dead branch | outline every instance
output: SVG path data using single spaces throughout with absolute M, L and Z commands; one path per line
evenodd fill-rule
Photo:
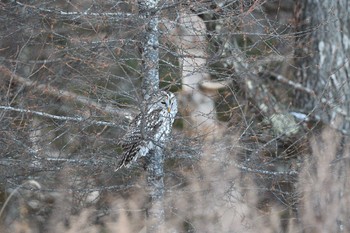
M 38 84 L 38 83 L 25 78 L 11 72 L 8 68 L 4 66 L 0 66 L 0 73 L 2 73 L 4 78 L 8 78 L 15 82 L 19 83 L 27 87 L 34 88 L 35 90 L 43 92 L 45 94 L 57 97 L 57 98 L 64 99 L 67 101 L 73 101 L 82 104 L 87 107 L 101 111 L 105 113 L 116 115 L 119 117 L 124 118 L 130 121 L 132 119 L 132 115 L 130 111 L 126 111 L 125 109 L 121 109 L 115 106 L 106 104 L 107 105 L 103 105 L 89 98 L 64 90 L 59 89 L 52 86 L 48 84 Z
M 25 109 L 16 108 L 8 106 L 0 106 L 0 109 L 2 109 L 6 111 L 13 111 L 22 113 L 33 114 L 38 116 L 45 117 L 58 120 L 65 121 L 85 122 L 90 124 L 104 126 L 119 126 L 115 123 L 102 121 L 93 120 L 86 118 L 80 117 L 60 116 L 47 113 L 39 111 L 36 111 Z

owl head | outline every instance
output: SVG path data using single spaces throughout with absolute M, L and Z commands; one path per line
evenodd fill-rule
M 175 95 L 171 92 L 161 91 L 162 99 L 161 103 L 163 106 L 172 117 L 176 117 L 175 116 L 178 110 L 177 107 L 177 101 Z
M 173 119 L 175 118 L 175 114 L 176 116 L 178 110 L 176 97 L 173 93 L 165 91 L 161 91 L 151 97 L 151 109 L 160 109 L 165 110 L 166 113 Z

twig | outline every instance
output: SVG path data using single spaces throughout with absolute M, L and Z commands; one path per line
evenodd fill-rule
M 318 97 L 314 91 L 312 89 L 305 87 L 298 83 L 294 82 L 279 74 L 272 72 L 269 73 L 272 75 L 279 81 L 296 89 L 304 92 L 311 95 L 312 97 L 317 98 L 317 101 L 329 107 L 334 111 L 346 119 L 348 119 L 348 115 L 346 111 L 340 107 L 339 108 L 339 104 L 333 103 L 328 99 L 322 96 Z M 330 125 L 333 129 L 337 130 L 346 135 L 349 135 L 349 131 L 335 127 L 331 125 Z M 320 120 L 322 120 L 320 116 L 314 113 L 313 114 L 315 119 Z M 305 118 L 304 120 L 309 120 Z M 302 115 L 297 115 L 300 116 Z
M 114 127 L 119 125 L 116 124 L 111 122 L 100 121 L 94 120 L 90 120 L 86 118 L 81 117 L 77 117 L 63 116 L 53 115 L 48 113 L 36 111 L 25 109 L 16 108 L 8 106 L 0 106 L 0 110 L 1 109 L 8 111 L 13 111 L 17 112 L 26 113 L 32 114 L 53 119 L 65 121 L 85 122 L 91 123 L 89 124 L 108 126 L 110 126 Z
M 233 165 L 243 171 L 254 173 L 262 174 L 266 175 L 275 176 L 293 176 L 298 175 L 298 171 L 294 170 L 287 171 L 285 172 L 281 172 L 271 171 L 259 169 L 255 169 L 239 164 L 235 162 L 233 162 Z
M 37 82 L 32 81 L 29 79 L 24 78 L 12 72 L 5 66 L 0 66 L 0 73 L 2 73 L 4 77 L 12 78 L 12 81 L 14 81 L 24 85 L 24 86 L 34 88 L 39 91 L 41 91 L 46 94 L 55 96 L 56 97 L 65 99 L 71 101 L 75 101 L 87 106 L 101 111 L 107 113 L 115 114 L 121 117 L 125 118 L 130 121 L 133 118 L 130 112 L 124 110 L 122 111 L 114 106 L 110 105 L 103 105 L 97 102 L 90 98 L 83 96 L 67 91 L 58 89 L 47 84 L 37 84 Z
M 0 57 L 0 61 L 6 61 L 8 62 L 19 63 L 19 62 L 27 64 L 46 64 L 50 63 L 59 62 L 63 60 L 61 58 L 53 59 L 36 60 L 22 61 L 15 59 L 11 59 L 3 57 Z
M 111 13 L 113 12 L 99 13 L 90 12 L 84 11 L 86 12 L 80 12 L 64 11 L 53 9 L 43 8 L 35 6 L 22 3 L 18 1 L 14 1 L 16 4 L 24 8 L 28 8 L 36 10 L 43 12 L 59 14 L 65 16 L 85 16 L 104 17 L 114 18 L 118 17 L 118 19 L 124 18 L 122 19 L 124 19 L 128 17 L 135 17 L 136 15 L 128 13 Z
M 11 199 L 17 192 L 20 189 L 25 185 L 27 184 L 31 184 L 35 185 L 37 189 L 40 189 L 41 188 L 39 183 L 35 181 L 31 180 L 29 180 L 20 185 L 16 185 L 18 186 L 14 189 L 6 200 L 2 207 L 0 211 L 0 219 L 2 215 L 2 214 L 8 203 Z
M 270 74 L 274 76 L 277 80 L 285 84 L 294 88 L 294 89 L 302 91 L 307 93 L 314 97 L 316 96 L 315 92 L 311 89 L 303 86 L 299 83 L 294 82 L 281 75 L 274 72 L 270 72 Z
M 30 190 L 34 191 L 49 192 L 71 192 L 75 191 L 86 192 L 100 191 L 109 190 L 126 190 L 136 185 L 129 183 L 126 184 L 120 185 L 111 185 L 102 187 L 94 188 L 51 188 L 53 189 L 47 188 L 41 188 L 43 187 L 37 188 L 31 188 Z M 16 191 L 19 189 L 26 189 L 28 190 L 29 189 L 23 186 L 23 185 L 27 183 L 30 182 L 34 182 L 30 180 L 30 181 L 24 183 L 24 184 L 20 185 L 10 181 L 6 181 L 10 184 L 16 187 Z

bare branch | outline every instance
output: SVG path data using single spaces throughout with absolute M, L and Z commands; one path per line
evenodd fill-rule
M 0 72 L 4 74 L 3 78 L 4 77 L 12 78 L 13 81 L 23 84 L 24 86 L 33 88 L 46 94 L 55 96 L 56 97 L 65 99 L 69 101 L 75 101 L 87 106 L 101 111 L 105 113 L 115 114 L 123 118 L 130 120 L 132 119 L 132 114 L 128 111 L 119 109 L 115 106 L 109 105 L 103 105 L 89 98 L 67 91 L 58 89 L 47 84 L 39 84 L 28 79 L 22 77 L 11 72 L 8 68 L 4 66 L 0 66 Z
M 38 116 L 45 117 L 58 120 L 66 121 L 85 122 L 90 124 L 108 126 L 113 126 L 111 127 L 120 126 L 116 124 L 115 123 L 102 121 L 93 120 L 87 119 L 89 118 L 78 117 L 60 116 L 38 111 L 36 111 L 25 109 L 16 108 L 8 106 L 0 106 L 0 110 L 1 109 L 8 111 L 13 111 L 17 112 L 33 114 Z
M 272 72 L 270 72 L 271 76 L 272 74 L 276 79 L 282 83 L 292 87 L 297 90 L 304 92 L 315 98 L 317 97 L 315 92 L 312 89 L 305 87 L 299 83 L 294 82 L 288 79 L 282 75 Z M 338 105 L 333 103 L 328 99 L 322 96 L 318 98 L 317 98 L 319 102 L 328 106 L 335 112 L 342 116 L 346 118 L 348 114 Z M 349 135 L 349 132 L 347 130 L 339 129 L 331 125 L 329 125 L 333 128 L 341 132 L 346 135 Z M 313 112 L 312 114 L 317 120 L 321 120 L 321 116 L 320 115 Z M 300 115 L 297 115 L 297 117 L 301 117 L 304 120 L 308 121 L 309 119 Z M 296 116 L 296 113 L 292 115 Z
M 47 188 L 34 189 L 32 188 L 29 190 L 35 191 L 54 192 L 71 192 L 75 191 L 86 192 L 100 191 L 105 190 L 124 190 L 131 189 L 129 188 L 136 186 L 133 184 L 124 184 L 122 185 L 111 185 L 103 187 L 93 188 L 80 188 L 80 189 L 75 187 L 71 188 L 57 188 L 57 187 L 53 189 Z M 21 187 L 22 189 L 26 189 L 20 186 L 22 185 L 11 181 L 7 181 L 7 182 L 15 187 Z
M 271 171 L 259 169 L 255 169 L 239 164 L 235 162 L 233 162 L 233 165 L 241 170 L 246 172 L 262 174 L 272 176 L 295 176 L 299 174 L 298 171 L 294 170 L 293 170 L 282 172 Z
M 114 17 L 117 21 L 118 20 L 128 17 L 133 17 L 138 16 L 133 14 L 127 13 L 119 13 L 121 12 L 116 13 L 108 12 L 104 13 L 100 13 L 88 12 L 87 11 L 83 12 L 67 12 L 55 9 L 50 9 L 38 7 L 31 5 L 25 4 L 18 1 L 14 1 L 16 4 L 24 8 L 27 8 L 35 10 L 42 12 L 52 13 L 57 14 L 64 16 L 74 16 L 78 17 L 83 16 L 105 17 L 108 17 L 108 19 L 113 19 Z
M 283 76 L 283 75 L 272 72 L 269 73 L 274 76 L 276 79 L 284 84 L 285 84 L 294 88 L 297 90 L 299 90 L 307 93 L 314 97 L 316 96 L 314 91 L 311 89 L 303 86 L 299 83 L 294 82 L 290 80 Z

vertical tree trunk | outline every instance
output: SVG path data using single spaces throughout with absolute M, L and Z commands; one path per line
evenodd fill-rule
M 299 31 L 302 36 L 298 42 L 296 53 L 296 63 L 298 67 L 297 75 L 298 81 L 308 88 L 314 90 L 316 96 L 312 96 L 306 93 L 298 92 L 296 98 L 296 105 L 307 112 L 311 112 L 320 118 L 324 122 L 348 134 L 350 133 L 350 66 L 349 58 L 350 50 L 350 22 L 349 18 L 350 8 L 350 2 L 347 0 L 299 0 L 299 15 Z
M 142 87 L 142 92 L 144 99 L 148 99 L 151 94 L 157 92 L 159 87 L 159 43 L 158 16 L 157 7 L 159 0 L 139 0 L 139 10 L 142 17 L 144 18 L 146 23 L 144 37 L 142 43 L 143 48 L 142 57 L 143 66 L 142 67 L 143 82 Z
M 144 17 L 146 23 L 145 27 L 146 29 L 142 43 L 143 48 L 142 59 L 143 64 L 142 68 L 143 79 L 142 90 L 143 98 L 147 101 L 151 94 L 157 92 L 159 88 L 159 40 L 158 17 L 157 7 L 159 0 L 139 0 L 138 3 L 141 16 Z M 162 145 L 157 145 L 154 150 L 149 153 L 149 163 L 147 168 L 148 172 L 148 177 L 147 179 L 151 203 L 147 213 L 148 221 L 147 232 L 150 233 L 160 232 L 163 225 L 165 216 L 163 203 L 164 187 L 163 176 L 164 178 L 164 172 L 163 168 L 164 160 Z
M 164 190 L 164 180 L 163 182 L 164 173 L 163 166 L 164 162 L 163 149 L 157 145 L 154 150 L 150 154 L 148 169 L 148 175 L 147 180 L 149 188 L 149 192 L 151 201 L 151 205 L 148 210 L 147 214 L 148 220 L 147 232 L 150 233 L 162 232 L 163 227 L 165 220 L 165 214 L 163 202 Z
M 315 92 L 315 96 L 300 92 L 296 95 L 296 103 L 300 108 L 317 116 L 325 123 L 346 134 L 350 134 L 350 65 L 349 61 L 350 49 L 350 20 L 349 16 L 350 10 L 350 0 L 300 0 L 299 15 L 299 32 L 302 36 L 298 42 L 296 54 L 296 63 L 298 68 L 297 77 L 301 84 Z M 304 184 L 305 190 L 298 209 L 302 216 L 308 216 L 301 219 L 302 228 L 306 232 L 347 232 L 348 212 L 343 207 L 345 193 L 348 189 L 348 180 L 346 176 L 347 167 L 341 165 L 345 164 L 345 160 L 341 160 L 341 156 L 345 156 L 348 151 L 346 147 L 349 141 L 349 137 L 344 136 L 340 139 L 331 131 L 326 131 L 322 137 L 316 137 L 313 148 L 313 173 L 308 168 L 306 171 L 308 175 L 300 175 L 305 178 L 310 177 L 311 188 Z M 306 182 L 303 178 L 300 182 Z

